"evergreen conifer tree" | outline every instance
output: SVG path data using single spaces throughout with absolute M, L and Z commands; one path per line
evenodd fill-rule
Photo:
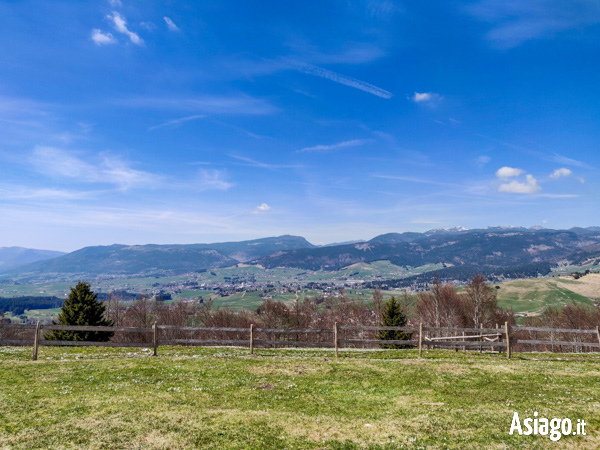
M 407 319 L 399 302 L 398 302 L 393 295 L 386 303 L 382 313 L 382 326 L 404 327 L 407 323 Z M 390 330 L 380 330 L 377 335 L 377 338 L 381 340 L 410 340 L 412 334 L 404 331 Z M 406 348 L 409 346 L 396 344 L 385 344 L 381 343 L 380 348 Z
M 112 326 L 113 322 L 105 317 L 105 306 L 103 301 L 98 301 L 98 295 L 91 290 L 89 282 L 79 282 L 76 287 L 72 288 L 67 300 L 64 301 L 61 312 L 58 317 L 58 322 L 53 321 L 53 325 L 78 325 L 101 326 Z M 114 333 L 110 332 L 72 331 L 55 330 L 46 338 L 50 340 L 73 341 L 97 341 L 104 342 L 110 340 Z

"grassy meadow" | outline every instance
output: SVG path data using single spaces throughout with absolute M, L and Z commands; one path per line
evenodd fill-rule
M 471 352 L 425 351 L 421 361 L 414 350 L 342 351 L 338 360 L 327 350 L 259 350 L 251 357 L 246 349 L 161 347 L 157 358 L 145 349 L 63 348 L 42 347 L 39 361 L 31 361 L 31 348 L 0 347 L 0 448 L 14 448 L 308 448 L 598 448 L 600 444 L 600 354 L 575 355 L 519 354 L 509 361 L 502 355 Z M 588 436 L 568 436 L 555 443 L 547 437 L 508 435 L 514 410 L 525 418 L 537 410 L 541 417 L 583 419 L 587 422 Z
M 500 289 L 496 290 L 499 307 L 506 309 L 510 308 L 516 313 L 538 314 L 546 308 L 558 309 L 573 303 L 577 303 L 590 306 L 594 305 L 596 300 L 600 299 L 600 274 L 591 274 L 576 280 L 569 277 L 526 279 L 512 281 L 499 284 Z M 595 289 L 598 284 L 598 290 Z

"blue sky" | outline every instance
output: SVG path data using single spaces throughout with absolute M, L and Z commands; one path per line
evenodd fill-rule
M 560 227 L 600 225 L 598 166 L 600 145 L 600 2 L 574 0 L 406 2 L 380 1 L 286 1 L 150 2 L 119 0 L 90 2 L 26 1 L 0 2 L 0 244 L 71 251 L 87 245 L 210 242 L 298 233 L 316 244 L 369 238 L 384 232 L 421 231 L 439 227 L 505 225 Z

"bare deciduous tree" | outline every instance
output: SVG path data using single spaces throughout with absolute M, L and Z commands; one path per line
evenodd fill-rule
M 494 318 L 497 307 L 497 302 L 494 290 L 486 284 L 486 280 L 483 275 L 477 273 L 469 282 L 466 286 L 464 291 L 465 307 L 465 313 L 467 325 L 479 328 L 482 326 L 493 326 Z

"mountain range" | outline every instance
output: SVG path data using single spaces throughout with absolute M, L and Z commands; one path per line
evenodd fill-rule
M 0 247 L 0 272 L 6 271 L 29 263 L 54 258 L 64 255 L 66 254 L 64 252 L 45 250 L 30 249 L 21 247 Z
M 0 251 L 0 267 L 5 277 L 47 275 L 71 275 L 75 276 L 179 274 L 245 263 L 257 265 L 265 268 L 288 267 L 309 270 L 337 270 L 356 263 L 386 260 L 398 266 L 418 267 L 428 264 L 442 264 L 447 273 L 458 274 L 476 271 L 498 273 L 515 271 L 548 271 L 551 266 L 592 262 L 600 260 L 600 227 L 574 228 L 567 230 L 556 230 L 540 228 L 496 227 L 470 230 L 459 227 L 451 229 L 437 229 L 422 233 L 413 232 L 381 234 L 370 240 L 322 246 L 315 246 L 302 237 L 288 235 L 247 241 L 206 244 L 171 245 L 117 245 L 87 247 L 64 255 L 53 255 L 37 250 L 30 250 L 31 259 L 36 255 L 40 260 L 16 267 L 3 260 Z

